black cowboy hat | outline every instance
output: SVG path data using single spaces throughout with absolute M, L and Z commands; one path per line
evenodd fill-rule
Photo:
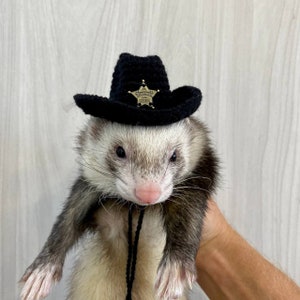
M 76 104 L 87 114 L 97 117 L 124 124 L 148 126 L 167 125 L 181 120 L 189 116 L 196 111 L 200 104 L 202 96 L 201 91 L 197 88 L 189 86 L 183 86 L 171 91 L 165 69 L 161 59 L 157 56 L 139 57 L 126 53 L 120 55 L 114 71 L 110 94 L 109 98 L 94 95 L 78 94 L 74 96 Z

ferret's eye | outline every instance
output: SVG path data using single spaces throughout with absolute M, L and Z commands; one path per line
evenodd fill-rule
M 170 162 L 175 162 L 177 158 L 177 155 L 175 150 L 170 158 Z
M 126 153 L 123 147 L 119 146 L 118 146 L 116 150 L 116 153 L 119 158 L 126 158 Z

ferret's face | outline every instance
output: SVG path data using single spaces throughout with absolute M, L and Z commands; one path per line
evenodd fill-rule
M 106 194 L 127 200 L 142 205 L 149 205 L 166 201 L 172 194 L 175 185 L 191 173 L 201 156 L 202 150 L 206 141 L 206 131 L 197 121 L 187 119 L 168 126 L 148 127 L 123 125 L 99 119 L 92 118 L 87 127 L 82 133 L 80 139 L 80 148 L 82 171 L 87 180 L 101 191 Z

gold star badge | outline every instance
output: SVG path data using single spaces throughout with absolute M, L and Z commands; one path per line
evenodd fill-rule
M 142 84 L 138 90 L 132 92 L 130 91 L 127 92 L 133 95 L 137 100 L 137 104 L 139 107 L 143 105 L 146 105 L 152 108 L 154 108 L 154 106 L 152 100 L 155 95 L 160 91 L 158 90 L 150 90 L 147 86 L 144 79 L 142 80 Z

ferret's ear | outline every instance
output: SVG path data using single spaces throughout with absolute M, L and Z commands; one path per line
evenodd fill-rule
M 108 122 L 107 120 L 100 118 L 95 117 L 91 117 L 88 123 L 88 131 L 91 137 L 94 138 L 99 138 L 102 132 L 106 126 Z
M 205 132 L 207 131 L 206 127 L 198 118 L 194 116 L 190 116 L 190 117 L 184 119 L 185 123 L 187 126 L 191 131 L 191 132 L 195 132 L 196 134 L 200 132 Z
M 183 120 L 185 123 L 186 124 L 190 126 L 191 122 L 190 117 L 188 117 Z
M 182 122 L 184 125 L 185 126 L 190 129 L 193 127 L 193 122 L 194 124 L 193 120 L 193 117 L 188 117 L 184 119 L 183 118 Z

